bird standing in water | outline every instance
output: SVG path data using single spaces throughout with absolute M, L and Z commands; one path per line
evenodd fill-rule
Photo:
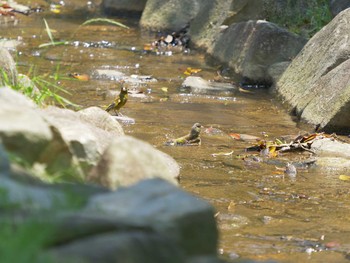
M 184 136 L 178 138 L 167 142 L 166 144 L 169 145 L 201 145 L 201 143 L 200 132 L 203 127 L 200 123 L 195 123 L 192 127 L 190 133 Z
M 128 89 L 123 85 L 119 94 L 115 99 L 114 102 L 109 105 L 106 109 L 107 112 L 109 112 L 113 109 L 117 116 L 121 115 L 119 112 L 119 111 L 126 103 L 128 99 Z

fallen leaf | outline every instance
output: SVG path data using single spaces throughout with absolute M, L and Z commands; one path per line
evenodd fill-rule
M 201 69 L 188 67 L 185 71 L 184 74 L 187 75 L 191 75 L 197 73 L 198 73 L 203 70 Z
M 240 134 L 234 133 L 230 133 L 229 136 L 236 140 L 240 140 L 241 138 Z
M 339 179 L 345 181 L 350 181 L 350 176 L 346 175 L 341 175 L 340 174 Z
M 230 151 L 232 152 L 222 152 L 210 154 L 214 157 L 221 156 L 228 156 L 232 155 L 234 151 Z
M 81 81 L 88 81 L 90 79 L 89 75 L 85 74 L 82 74 L 74 72 L 75 73 L 70 73 L 69 76 Z
M 227 211 L 234 212 L 235 208 L 236 205 L 234 201 L 231 201 L 227 208 L 229 210 Z
M 335 248 L 340 246 L 340 243 L 336 241 L 331 241 L 327 243 L 326 242 L 325 247 L 330 249 L 331 248 Z
M 145 44 L 143 48 L 144 51 L 152 51 L 154 47 L 150 44 Z

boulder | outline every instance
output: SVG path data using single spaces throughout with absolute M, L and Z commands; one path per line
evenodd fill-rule
M 97 107 L 90 107 L 79 111 L 78 112 L 81 120 L 88 123 L 97 128 L 101 129 L 110 133 L 113 137 L 117 137 L 123 135 L 124 135 L 124 131 L 122 127 L 119 123 L 120 122 L 115 121 L 113 117 L 105 111 Z
M 339 157 L 346 158 L 350 159 L 350 144 L 338 141 L 331 138 L 325 138 L 323 139 L 316 140 L 311 144 L 311 149 L 315 152 L 320 156 L 326 156 Z
M 211 48 L 215 40 L 220 35 L 221 31 L 225 29 L 229 24 L 225 23 L 225 20 L 233 15 L 235 12 L 232 8 L 233 2 L 237 2 L 232 0 L 219 0 L 215 1 L 207 0 L 203 0 L 200 9 L 195 17 L 191 20 L 189 33 L 191 37 L 191 42 L 198 48 L 205 50 L 207 50 Z
M 16 68 L 16 64 L 11 55 L 7 49 L 3 47 L 0 47 L 0 86 L 5 85 L 15 85 L 17 82 L 18 73 Z M 5 80 L 4 75 L 5 74 L 7 80 Z
M 77 240 L 53 249 L 49 251 L 50 255 L 58 262 L 77 263 L 94 263 L 98 262 L 111 263 L 123 263 L 127 262 L 138 263 L 148 263 L 161 262 L 174 263 L 185 262 L 185 257 L 175 244 L 171 242 L 166 238 L 152 233 L 142 232 L 135 229 L 134 231 L 122 232 L 116 232 L 101 233 L 97 235 Z
M 152 179 L 143 181 L 129 188 L 123 188 L 118 191 L 107 194 L 96 195 L 91 198 L 85 210 L 95 214 L 98 211 L 112 218 L 118 218 L 139 226 L 148 226 L 154 231 L 169 238 L 182 248 L 187 255 L 216 254 L 217 232 L 213 208 L 207 203 L 191 195 L 161 179 Z
M 112 139 L 116 137 L 124 134 L 124 133 L 120 125 L 115 122 L 108 113 L 98 108 L 87 109 L 79 112 L 75 112 L 71 110 L 54 107 L 48 107 L 41 110 L 42 115 L 47 122 L 62 135 L 64 142 L 68 145 L 71 152 L 74 156 L 78 158 L 81 164 L 89 166 L 96 164 Z
M 207 262 L 214 263 L 219 262 L 216 255 L 218 236 L 213 207 L 206 202 L 185 192 L 172 184 L 160 179 L 145 180 L 129 188 L 123 188 L 114 192 L 107 192 L 102 189 L 85 185 L 65 184 L 50 185 L 31 179 L 15 175 L 7 176 L 0 174 L 0 188 L 1 198 L 0 207 L 2 212 L 0 218 L 1 225 L 10 223 L 12 228 L 21 229 L 30 223 L 40 225 L 43 231 L 50 230 L 50 249 L 40 247 L 44 240 L 39 241 L 37 235 L 33 236 L 33 242 L 38 242 L 31 252 L 32 258 L 37 253 L 45 257 L 50 256 L 60 262 L 128 262 L 140 263 L 155 262 Z
M 110 141 L 110 144 L 103 154 L 97 166 L 93 168 L 88 178 L 89 181 L 100 184 L 111 189 L 115 189 L 121 186 L 126 186 L 134 184 L 143 179 L 159 177 L 169 181 L 174 184 L 177 184 L 177 178 L 179 175 L 179 166 L 173 158 L 166 154 L 154 148 L 154 147 L 147 143 L 129 136 L 121 136 Z
M 7 87 L 0 88 L 0 116 L 1 120 L 0 127 L 0 137 L 6 150 L 18 157 L 27 164 L 32 165 L 39 163 L 45 165 L 44 169 L 51 174 L 57 173 L 74 175 L 78 178 L 82 178 L 84 172 L 81 168 L 85 168 L 85 172 L 96 163 L 113 138 L 124 135 L 122 128 L 109 114 L 98 108 L 89 108 L 78 112 L 74 112 L 70 110 L 53 107 L 48 107 L 44 109 L 40 109 L 29 99 L 23 95 Z
M 46 170 L 51 173 L 63 172 L 63 167 L 72 168 L 71 172 L 75 172 L 81 176 L 81 171 L 77 160 L 70 151 L 68 146 L 62 139 L 61 135 L 58 130 L 50 126 L 40 113 L 40 111 L 32 101 L 23 95 L 7 87 L 4 87 L 0 89 L 0 117 L 2 121 L 0 123 L 0 137 L 7 151 L 13 154 L 27 164 L 32 165 L 35 163 L 40 163 L 44 164 Z
M 320 31 L 311 38 L 300 53 L 292 62 L 276 84 L 276 89 L 282 100 L 287 103 L 296 115 L 307 122 L 314 125 L 320 125 L 320 128 L 332 132 L 348 132 L 350 128 L 350 123 L 346 121 L 350 116 L 350 80 L 348 76 L 348 72 L 350 68 L 350 24 L 348 21 L 350 18 L 350 8 L 342 12 Z
M 331 12 L 334 17 L 342 11 L 350 7 L 350 1 L 348 0 L 330 0 L 330 8 Z
M 281 62 L 290 60 L 297 55 L 304 45 L 306 40 L 281 28 L 274 24 L 261 20 L 257 21 L 250 21 L 233 24 L 223 32 L 215 42 L 213 48 L 208 50 L 209 54 L 223 63 L 227 63 L 238 74 L 246 78 L 255 82 L 263 83 L 272 84 L 272 76 L 268 75 L 268 70 L 271 65 Z
M 182 1 L 176 0 L 148 0 L 144 10 L 141 17 L 140 24 L 142 28 L 153 30 L 168 30 L 177 31 L 185 27 L 198 13 L 203 2 L 199 0 Z
M 273 84 L 276 84 L 284 72 L 288 67 L 291 62 L 289 61 L 281 61 L 283 62 L 279 62 L 275 63 L 268 67 L 268 75 L 271 77 Z
M 132 262 L 136 263 L 155 262 L 218 262 L 216 251 L 218 236 L 213 206 L 185 192 L 172 184 L 160 179 L 143 180 L 134 186 L 119 189 L 114 192 L 96 194 L 90 197 L 85 207 L 75 212 L 67 213 L 55 218 L 52 222 L 56 227 L 57 231 L 54 235 L 54 244 L 48 252 L 61 262 Z M 189 261 L 193 258 L 202 258 L 203 261 Z M 212 261 L 204 261 L 205 257 Z
M 350 144 L 336 140 L 332 138 L 323 138 L 325 139 L 320 139 L 313 142 L 311 146 L 311 150 L 317 154 L 317 159 L 316 164 L 324 170 L 334 173 L 334 171 L 343 172 L 347 173 L 350 166 Z
M 50 141 L 54 138 L 51 129 L 42 117 L 37 111 L 36 105 L 29 99 L 23 95 L 7 87 L 2 87 L 0 90 L 0 137 L 7 151 L 14 153 L 25 160 L 29 163 L 33 163 L 40 158 L 41 153 L 45 150 Z
M 147 0 L 103 0 L 102 3 L 102 8 L 105 13 L 110 14 L 121 14 L 130 13 L 141 14 L 143 11 L 145 7 Z

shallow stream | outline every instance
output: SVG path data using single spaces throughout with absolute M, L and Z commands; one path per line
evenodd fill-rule
M 157 80 L 130 87 L 142 90 L 146 96 L 131 96 L 121 113 L 135 120 L 135 124 L 123 124 L 124 130 L 128 134 L 146 141 L 175 158 L 181 167 L 181 187 L 213 204 L 218 212 L 216 216 L 220 232 L 219 252 L 227 259 L 233 262 L 244 259 L 283 262 L 350 262 L 350 223 L 349 182 L 339 180 L 339 173 L 315 167 L 299 169 L 296 178 L 286 176 L 276 167 L 283 168 L 286 163 L 305 159 L 307 154 L 287 153 L 275 160 L 268 160 L 268 163 L 252 161 L 244 150 L 251 142 L 234 140 L 229 133 L 247 134 L 269 139 L 285 135 L 297 135 L 304 132 L 266 89 L 249 89 L 250 93 L 240 91 L 212 94 L 194 94 L 180 87 L 186 76 L 184 72 L 189 67 L 203 70 L 195 75 L 213 81 L 217 76 L 217 68 L 207 63 L 203 54 L 194 50 L 169 56 L 142 52 L 144 44 L 155 40 L 154 34 L 140 33 L 137 20 L 120 20 L 131 28 L 126 29 L 104 24 L 94 24 L 78 27 L 85 21 L 86 17 L 41 13 L 21 18 L 17 25 L 2 26 L 0 37 L 22 41 L 14 53 L 21 73 L 27 73 L 34 67 L 36 74 L 58 74 L 57 84 L 61 85 L 71 93 L 69 100 L 84 107 L 99 106 L 103 108 L 110 103 L 120 87 L 114 77 L 97 74 L 103 70 L 116 71 L 129 75 L 148 75 Z M 166 140 L 185 135 L 196 121 L 212 131 L 208 133 L 202 132 L 202 146 L 176 147 L 163 146 Z M 49 42 L 43 20 L 44 16 L 56 39 L 69 41 L 69 45 L 41 48 L 37 46 Z M 79 81 L 67 76 L 74 72 L 89 74 L 90 81 Z M 212 157 L 213 153 L 232 151 L 233 155 Z M 232 83 L 238 79 L 231 78 Z

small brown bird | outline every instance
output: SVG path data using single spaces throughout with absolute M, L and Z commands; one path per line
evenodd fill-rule
M 128 89 L 123 85 L 119 94 L 114 101 L 114 102 L 109 105 L 106 109 L 107 112 L 109 112 L 113 109 L 116 114 L 116 116 L 122 115 L 119 112 L 119 111 L 126 103 L 128 99 Z
M 204 127 L 199 123 L 195 123 L 192 127 L 190 133 L 184 136 L 172 140 L 167 142 L 166 145 L 201 145 L 201 140 L 200 135 L 201 129 Z

